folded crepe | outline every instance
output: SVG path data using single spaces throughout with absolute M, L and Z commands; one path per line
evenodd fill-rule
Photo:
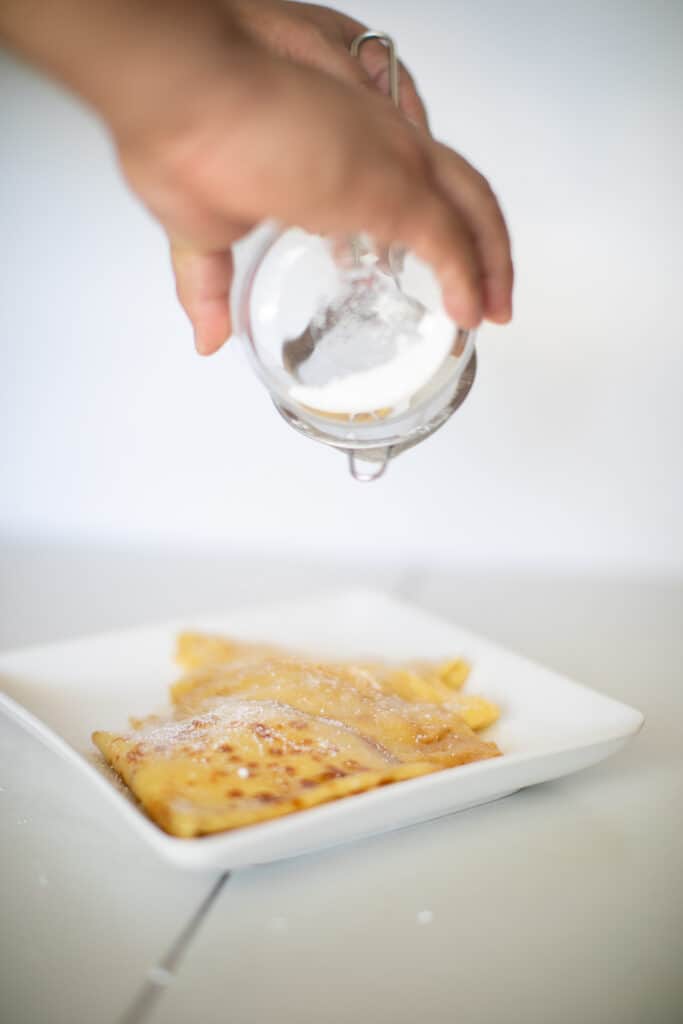
M 372 662 L 322 662 L 267 647 L 199 634 L 182 634 L 178 642 L 178 659 L 189 671 L 171 687 L 172 712 L 135 721 L 127 733 L 95 732 L 92 740 L 156 823 L 174 836 L 191 837 L 249 825 L 398 781 L 501 754 L 496 745 L 481 738 L 474 731 L 496 719 L 499 710 L 488 701 L 461 693 L 469 666 L 459 660 L 443 663 L 416 662 L 401 666 Z

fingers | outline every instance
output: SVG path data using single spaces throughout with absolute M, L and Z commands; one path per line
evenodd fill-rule
M 497 323 L 507 323 L 512 317 L 513 268 L 509 235 L 499 204 L 487 181 L 461 157 L 444 145 L 434 143 L 434 164 L 435 174 L 440 187 L 467 224 L 481 265 L 483 300 L 483 313 L 486 318 Z
M 369 118 L 369 125 L 359 124 L 362 146 L 353 147 L 353 139 L 341 138 L 352 146 L 351 173 L 337 183 L 336 194 L 326 208 L 329 232 L 367 231 L 379 245 L 399 243 L 411 249 L 434 269 L 441 283 L 445 307 L 453 318 L 464 328 L 475 328 L 481 321 L 485 309 L 482 284 L 484 273 L 479 250 L 472 233 L 469 220 L 442 187 L 435 166 L 436 147 L 429 136 L 409 125 L 398 112 L 384 110 L 380 100 L 375 118 Z M 372 115 L 372 104 L 368 99 L 363 110 L 366 115 Z M 344 150 L 335 159 L 335 168 L 343 164 Z
M 413 202 L 411 211 L 397 227 L 398 240 L 407 246 L 432 267 L 440 281 L 445 309 L 460 326 L 467 329 L 476 328 L 481 323 L 483 312 L 481 269 L 478 255 L 466 224 L 444 201 L 434 195 L 425 197 L 421 202 Z
M 378 95 L 362 95 L 329 76 L 309 68 L 259 56 L 258 78 L 269 87 L 252 93 L 248 117 L 233 118 L 222 93 L 207 105 L 205 130 L 185 150 L 191 157 L 170 162 L 171 192 L 194 198 L 208 214 L 193 225 L 186 215 L 183 237 L 192 239 L 194 246 L 174 246 L 173 259 L 180 298 L 194 326 L 197 350 L 208 354 L 221 346 L 230 332 L 228 295 L 233 271 L 227 250 L 232 240 L 231 224 L 251 224 L 270 216 L 327 235 L 367 230 L 379 244 L 402 243 L 434 267 L 442 286 L 446 309 L 463 328 L 475 328 L 484 316 L 501 324 L 511 317 L 512 267 L 509 242 L 502 214 L 487 183 L 466 161 L 413 126 Z M 206 221 L 220 226 L 220 236 L 207 229 Z M 163 220 L 169 226 L 175 222 L 167 212 Z
M 407 247 L 432 267 L 440 282 L 446 310 L 459 325 L 468 329 L 477 327 L 481 322 L 484 308 L 481 261 L 467 222 L 441 190 L 427 165 L 422 169 L 396 161 L 392 166 L 383 168 L 378 181 L 374 182 L 368 177 L 359 181 L 358 203 L 360 208 L 358 215 L 378 243 L 396 242 Z
M 233 259 L 230 251 L 205 251 L 177 243 L 171 243 L 171 255 L 178 297 L 193 326 L 196 351 L 202 355 L 214 354 L 227 340 L 232 330 L 229 300 L 233 271 Z

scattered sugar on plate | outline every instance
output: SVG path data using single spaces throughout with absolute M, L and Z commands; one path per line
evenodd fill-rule
M 418 912 L 416 916 L 416 921 L 418 925 L 426 925 L 431 924 L 434 918 L 434 915 L 432 911 L 427 909 L 425 909 Z

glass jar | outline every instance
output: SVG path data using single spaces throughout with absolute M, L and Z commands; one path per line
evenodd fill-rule
M 475 332 L 461 329 L 445 314 L 440 287 L 430 267 L 397 245 L 378 251 L 367 236 L 333 240 L 295 228 L 263 225 L 248 248 L 236 286 L 236 325 L 254 368 L 284 419 L 303 435 L 346 453 L 353 476 L 361 481 L 381 477 L 391 458 L 424 440 L 446 422 L 467 396 L 476 372 Z

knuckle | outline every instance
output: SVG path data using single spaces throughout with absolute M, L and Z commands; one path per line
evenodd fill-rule
M 394 136 L 393 145 L 395 154 L 394 158 L 413 183 L 423 187 L 433 180 L 433 166 L 429 154 L 415 131 L 403 124 L 404 130 Z
M 403 220 L 408 220 L 414 218 L 417 211 L 423 209 L 428 194 L 420 177 L 411 172 L 406 173 L 405 166 L 396 166 L 391 172 L 379 174 L 376 184 L 377 198 L 378 202 L 391 208 L 395 216 Z
M 494 208 L 498 212 L 499 204 L 496 194 L 490 182 L 484 175 L 479 172 L 475 172 L 475 181 L 480 200 L 490 208 Z
M 402 239 L 414 249 L 418 255 L 424 256 L 433 266 L 437 267 L 448 264 L 452 259 L 454 249 L 460 247 L 461 237 L 448 212 L 438 200 L 428 196 L 407 204 L 401 220 Z

